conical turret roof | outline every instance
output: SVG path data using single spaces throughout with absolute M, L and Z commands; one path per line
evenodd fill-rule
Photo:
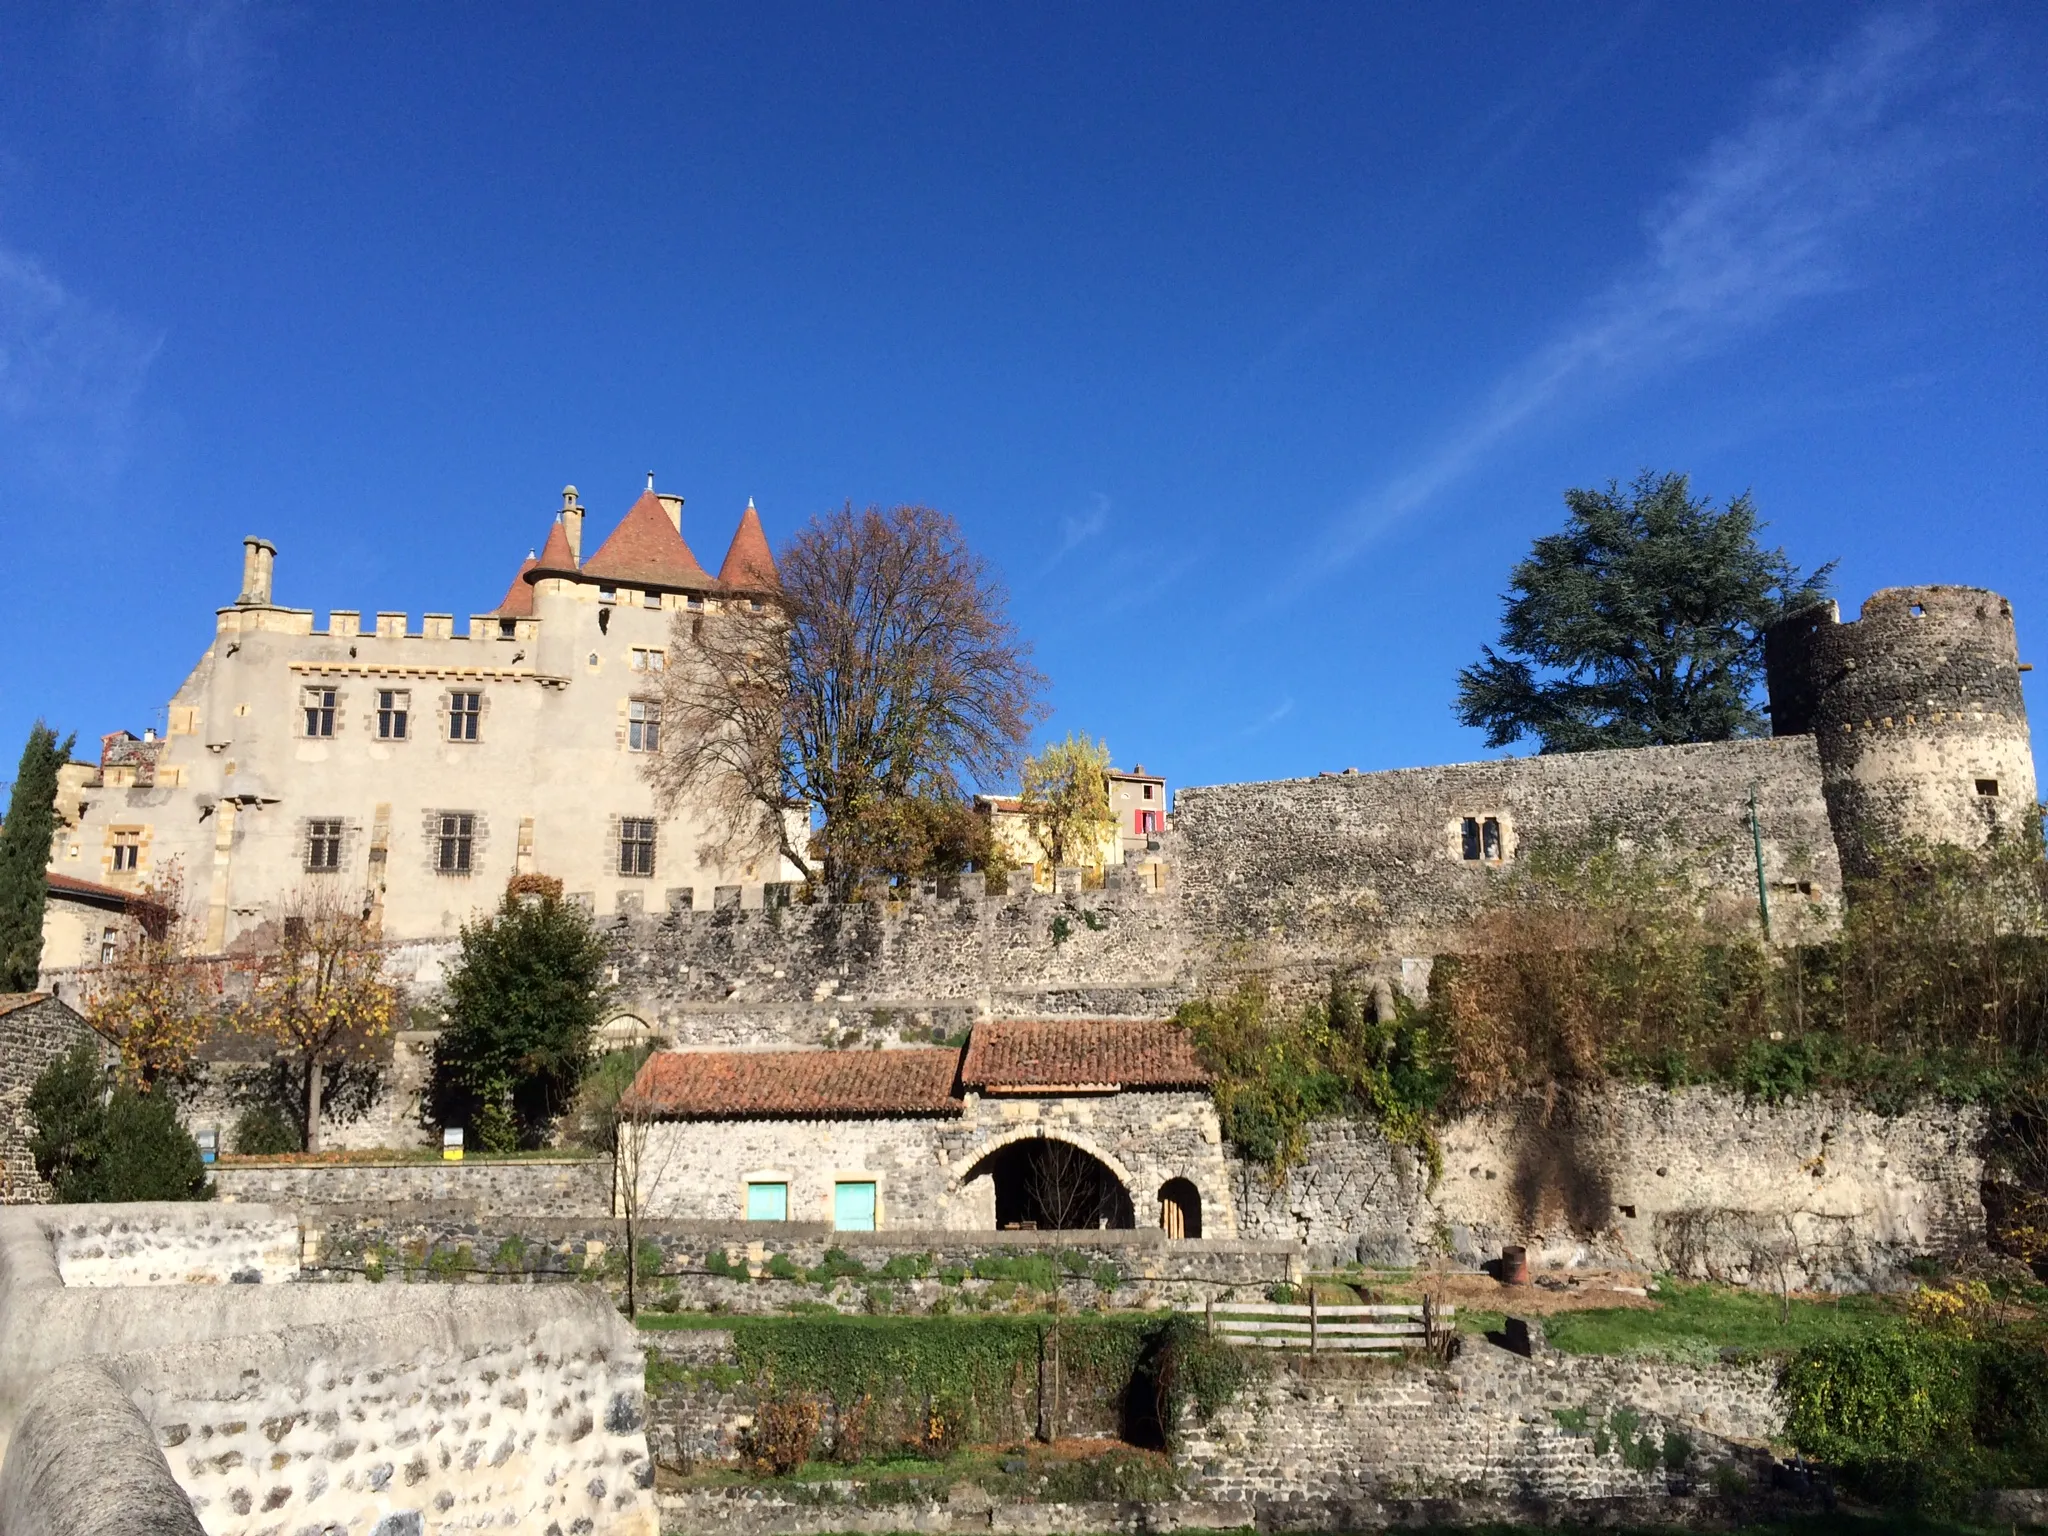
M 522 563 L 505 596 L 494 612 L 500 617 L 531 617 L 534 612 L 534 589 L 527 575 L 540 563 L 530 554 Z
M 530 563 L 536 579 L 542 576 L 576 576 L 580 572 L 569 543 L 565 526 L 559 516 L 553 521 L 538 561 Z
M 771 551 L 759 516 L 750 498 L 722 564 L 718 578 L 721 584 L 744 590 L 772 590 L 779 586 L 778 578 Z

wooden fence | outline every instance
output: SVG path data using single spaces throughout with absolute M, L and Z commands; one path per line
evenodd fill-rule
M 1433 1348 L 1454 1326 L 1455 1308 L 1426 1299 L 1419 1305 L 1334 1305 L 1318 1303 L 1312 1296 L 1308 1304 L 1210 1302 L 1203 1315 L 1211 1336 L 1241 1346 L 1306 1350 L 1312 1354 L 1325 1351 L 1360 1351 Z

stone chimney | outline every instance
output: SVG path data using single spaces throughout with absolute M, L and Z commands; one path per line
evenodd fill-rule
M 680 534 L 684 500 L 683 496 L 666 493 L 656 493 L 673 527 Z
M 261 538 L 252 536 L 244 539 L 244 567 L 242 589 L 236 601 L 239 606 L 271 607 L 273 574 L 276 550 L 274 545 Z
M 572 558 L 580 565 L 581 557 L 581 537 L 585 510 L 580 503 L 576 486 L 568 485 L 563 490 L 563 508 L 560 515 Z

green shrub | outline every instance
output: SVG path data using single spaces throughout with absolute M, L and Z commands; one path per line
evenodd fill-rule
M 820 1264 L 809 1271 L 808 1277 L 812 1283 L 829 1286 L 844 1278 L 864 1278 L 868 1272 L 866 1266 L 861 1262 L 853 1259 L 840 1248 L 834 1247 L 827 1250 Z
M 262 1104 L 245 1109 L 237 1118 L 230 1133 L 233 1151 L 239 1155 L 271 1156 L 302 1151 L 302 1141 L 298 1126 L 291 1117 L 274 1105 Z
M 744 1261 L 734 1261 L 723 1248 L 713 1248 L 707 1254 L 704 1261 L 704 1268 L 710 1274 L 736 1280 L 746 1280 L 750 1278 L 750 1273 Z
M 1005 1281 L 1023 1285 L 1042 1291 L 1053 1291 L 1058 1283 L 1058 1273 L 1052 1260 L 1044 1255 L 1011 1256 L 1005 1255 L 988 1255 L 975 1259 L 970 1271 L 975 1278 L 994 1281 Z
M 1982 1487 L 2038 1486 L 2048 1475 L 2048 1354 L 2038 1338 L 1972 1339 L 1959 1334 L 1895 1328 L 1809 1346 L 1790 1362 L 1782 1379 L 1787 1408 L 1786 1436 L 1801 1452 L 1840 1467 L 1850 1485 L 1867 1496 L 1898 1505 L 1952 1508 L 1966 1505 Z
M 770 1255 L 765 1266 L 765 1274 L 773 1279 L 792 1281 L 802 1281 L 805 1277 L 805 1271 L 797 1265 L 787 1255 L 778 1253 Z
M 926 1254 L 900 1254 L 891 1257 L 877 1272 L 880 1277 L 887 1280 L 906 1280 L 923 1278 L 932 1272 L 933 1255 Z
M 65 1203 L 206 1199 L 210 1194 L 205 1168 L 194 1141 L 179 1124 L 167 1084 L 147 1094 L 120 1080 L 109 1095 L 97 1045 L 88 1040 L 48 1066 L 32 1087 L 27 1106 L 31 1127 L 30 1150 L 39 1174 L 51 1184 L 58 1200 Z

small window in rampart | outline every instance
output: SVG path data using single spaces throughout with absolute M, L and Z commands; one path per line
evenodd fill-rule
M 1920 618 L 1925 616 L 1925 609 L 1923 605 L 1919 603 L 1915 603 L 1909 606 L 1909 613 L 1911 617 Z
M 1481 839 L 1479 819 L 1472 817 L 1467 817 L 1462 820 L 1460 829 L 1461 845 L 1460 849 L 1462 859 L 1469 862 L 1477 862 L 1481 856 Z
M 1498 819 L 1489 817 L 1483 820 L 1481 832 L 1482 844 L 1482 859 L 1487 862 L 1500 862 L 1503 856 L 1500 826 Z
M 612 604 L 618 602 L 617 588 L 609 586 L 600 586 L 598 594 L 600 603 L 605 604 Z
M 643 607 L 650 609 L 659 609 L 662 605 L 662 598 L 660 593 L 655 591 L 648 591 L 643 594 Z
M 498 624 L 498 639 L 503 640 L 513 640 L 517 638 L 517 625 L 515 619 L 499 619 Z
M 1996 798 L 1999 794 L 1999 781 L 1995 778 L 1979 778 L 1974 781 L 1976 792 L 1980 797 L 1989 798 Z

